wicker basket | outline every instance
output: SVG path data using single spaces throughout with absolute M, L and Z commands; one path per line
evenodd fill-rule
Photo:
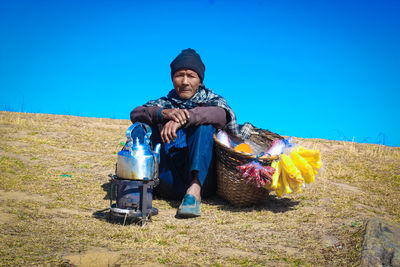
M 268 194 L 268 190 L 264 188 L 260 188 L 253 184 L 248 182 L 245 178 L 240 175 L 236 168 L 238 166 L 246 163 L 257 157 L 246 153 L 243 153 L 227 147 L 217 140 L 216 135 L 214 135 L 215 150 L 217 163 L 217 194 L 231 203 L 232 205 L 240 207 L 247 206 L 264 202 L 267 198 Z M 284 139 L 279 135 L 267 130 L 257 129 L 251 134 L 250 140 L 267 148 L 269 148 L 273 140 L 278 139 Z M 273 160 L 278 158 L 278 156 L 274 156 L 270 157 L 262 157 L 258 159 L 263 165 L 270 165 Z

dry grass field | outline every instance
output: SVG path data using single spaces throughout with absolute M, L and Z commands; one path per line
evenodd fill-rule
M 199 218 L 183 220 L 174 218 L 179 202 L 156 199 L 152 204 L 159 209 L 159 214 L 143 227 L 113 223 L 106 220 L 103 210 L 109 207 L 107 189 L 109 185 L 109 174 L 114 172 L 117 153 L 121 148 L 120 142 L 125 142 L 124 134 L 131 122 L 127 120 L 119 120 L 55 115 L 0 112 L 0 266 L 45 265 L 78 266 L 180 265 L 245 266 L 358 266 L 365 223 L 368 218 L 377 216 L 400 223 L 400 149 L 379 145 L 312 139 L 293 138 L 295 142 L 309 148 L 320 149 L 324 166 L 313 184 L 306 186 L 301 194 L 293 194 L 280 199 L 271 193 L 266 204 L 245 208 L 235 208 L 217 197 L 203 201 L 202 208 L 203 215 Z

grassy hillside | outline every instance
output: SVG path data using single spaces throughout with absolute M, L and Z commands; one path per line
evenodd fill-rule
M 217 197 L 202 202 L 202 217 L 188 220 L 178 220 L 174 218 L 179 202 L 154 200 L 152 205 L 159 209 L 159 215 L 153 217 L 153 221 L 145 226 L 113 224 L 104 219 L 101 210 L 110 207 L 107 192 L 109 185 L 109 174 L 114 172 L 117 153 L 121 148 L 120 142 L 125 142 L 124 132 L 131 123 L 127 120 L 118 120 L 55 115 L 0 112 L 0 266 L 42 264 L 67 266 L 71 264 L 85 266 L 92 264 L 98 266 L 133 264 L 201 265 L 302 266 L 349 266 L 358 265 L 365 220 L 376 215 L 400 223 L 400 149 L 378 145 L 311 139 L 294 139 L 307 148 L 320 148 L 325 169 L 318 175 L 314 184 L 307 185 L 301 194 L 289 195 L 279 200 L 272 192 L 266 204 L 248 208 L 235 208 Z

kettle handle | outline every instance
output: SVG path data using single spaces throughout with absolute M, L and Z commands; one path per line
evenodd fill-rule
M 132 131 L 137 127 L 142 127 L 146 133 L 145 134 L 145 140 L 146 144 L 149 144 L 150 142 L 150 137 L 152 133 L 151 127 L 144 123 L 136 122 L 130 126 L 127 130 L 126 133 L 126 135 L 128 142 L 126 142 L 132 144 L 133 142 L 132 135 Z

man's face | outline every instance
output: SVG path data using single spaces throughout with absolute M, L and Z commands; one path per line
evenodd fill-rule
M 173 77 L 173 82 L 174 88 L 180 98 L 185 99 L 189 99 L 196 93 L 198 89 L 201 84 L 201 81 L 198 75 L 195 71 L 188 69 L 182 69 L 175 72 L 175 73 Z

